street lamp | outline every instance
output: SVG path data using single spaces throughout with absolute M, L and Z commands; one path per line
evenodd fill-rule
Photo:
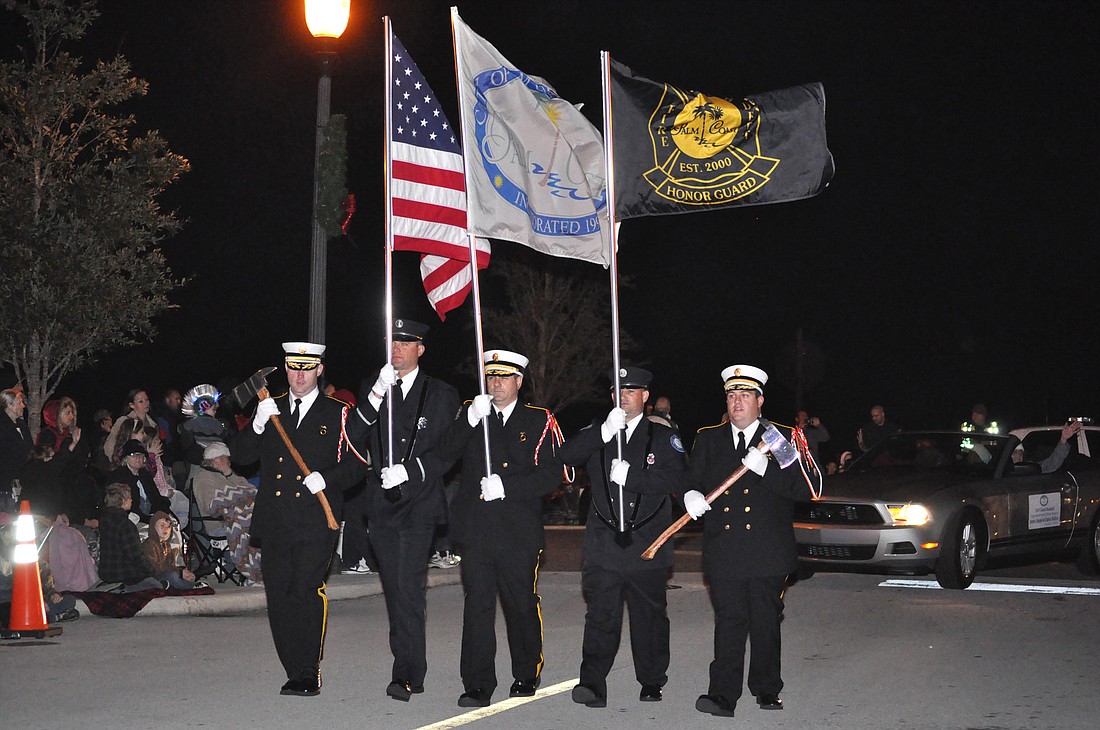
M 336 41 L 347 27 L 350 11 L 350 0 L 305 0 L 304 4 L 307 27 L 315 38 L 319 39 L 318 52 L 321 63 L 321 73 L 318 84 L 312 216 L 309 323 L 308 337 L 311 342 L 325 344 L 326 277 L 327 271 L 327 242 L 324 230 L 319 221 L 320 158 L 325 129 L 329 122 L 331 80 L 329 74 L 329 68 L 335 55 Z

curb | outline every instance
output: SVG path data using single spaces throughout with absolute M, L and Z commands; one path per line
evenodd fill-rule
M 228 583 L 212 585 L 216 594 L 196 596 L 166 596 L 153 599 L 134 616 L 208 616 L 227 615 L 266 610 L 266 596 L 263 586 L 240 587 Z M 329 601 L 354 599 L 382 594 L 381 578 L 375 573 L 367 575 L 332 575 L 326 585 L 326 594 Z M 459 584 L 461 580 L 460 570 L 428 570 L 428 587 Z M 98 617 L 91 613 L 83 601 L 77 600 L 82 616 Z

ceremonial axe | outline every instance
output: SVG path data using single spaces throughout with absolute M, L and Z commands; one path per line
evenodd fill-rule
M 761 451 L 766 450 L 770 452 L 782 468 L 786 468 L 800 459 L 797 450 L 770 421 L 760 417 L 759 423 L 763 428 L 762 440 L 756 448 Z M 640 556 L 645 560 L 652 560 L 661 546 L 692 519 L 690 514 L 685 513 L 656 539 Z M 742 465 L 705 497 L 707 504 L 711 503 L 747 472 L 748 468 Z
M 278 368 L 272 367 L 266 367 L 259 370 L 245 381 L 232 390 L 232 396 L 242 408 L 255 396 L 262 400 L 268 396 L 265 378 Z M 285 446 L 292 456 L 304 478 L 308 476 L 311 472 L 297 448 L 293 444 L 281 422 L 278 414 L 270 416 L 270 421 L 275 427 Z M 318 491 L 316 495 L 323 509 L 329 529 L 338 530 L 340 525 L 335 519 L 329 502 L 323 491 Z

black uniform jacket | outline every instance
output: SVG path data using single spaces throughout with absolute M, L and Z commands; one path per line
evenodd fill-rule
M 488 502 L 482 499 L 480 480 L 486 476 L 483 425 L 470 426 L 467 419 L 468 405 L 463 408 L 440 444 L 440 457 L 444 459 L 463 459 L 461 483 L 451 505 L 451 528 L 455 541 L 469 549 L 485 548 L 494 549 L 538 550 L 544 547 L 542 512 L 542 497 L 557 488 L 563 479 L 562 463 L 557 455 L 552 432 L 556 420 L 547 409 L 518 403 L 503 428 L 496 421 L 495 411 L 489 415 L 492 472 L 500 476 L 504 485 L 505 499 Z
M 235 462 L 246 465 L 261 460 L 260 482 L 250 529 L 252 536 L 262 538 L 267 531 L 328 529 L 323 509 L 318 498 L 303 484 L 304 476 L 274 425 L 269 422 L 262 434 L 256 434 L 250 423 L 243 428 L 235 442 L 233 456 Z M 342 417 L 346 406 L 342 401 L 320 394 L 295 430 L 290 413 L 291 400 L 284 394 L 276 397 L 281 423 L 309 469 L 320 473 L 326 481 L 325 494 L 337 520 L 341 517 L 344 491 L 363 479 L 367 468 L 347 447 L 346 439 L 342 437 Z
M 619 520 L 619 487 L 609 479 L 611 464 L 618 452 L 615 439 L 605 444 L 602 439 L 600 421 L 585 428 L 560 447 L 562 461 L 572 466 L 586 465 L 591 485 L 591 502 L 587 518 L 584 546 L 584 564 L 621 570 L 671 566 L 673 561 L 672 542 L 665 543 L 652 561 L 643 561 L 640 554 L 672 523 L 670 494 L 681 489 L 686 476 L 686 461 L 680 437 L 671 429 L 642 417 L 629 440 L 623 444 L 623 458 L 630 466 L 623 494 L 626 524 L 631 536 L 630 544 L 622 547 L 616 542 Z
M 784 469 L 768 453 L 768 466 L 763 478 L 749 470 L 711 504 L 711 510 L 704 514 L 704 568 L 712 576 L 724 575 L 739 578 L 785 575 L 797 568 L 797 550 L 793 527 L 795 501 L 810 501 L 811 494 L 797 462 Z M 717 425 L 700 429 L 697 434 L 690 459 L 691 487 L 706 495 L 742 466 L 735 454 L 736 445 L 729 421 Z M 761 442 L 762 426 L 758 427 L 748 446 L 756 446 Z M 791 439 L 790 428 L 776 426 L 786 439 Z
M 370 453 L 371 468 L 366 489 L 367 513 L 373 524 L 427 524 L 446 521 L 446 503 L 443 491 L 443 477 L 456 460 L 439 458 L 437 446 L 453 423 L 461 403 L 456 390 L 451 385 L 428 376 L 421 368 L 406 397 L 401 400 L 399 387 L 394 388 L 393 458 L 395 463 L 403 463 L 408 473 L 409 481 L 400 485 L 401 499 L 394 503 L 388 502 L 381 488 L 380 470 L 389 465 L 388 430 L 389 407 L 385 397 L 377 410 L 364 397 L 348 420 L 348 434 L 357 450 L 363 445 Z

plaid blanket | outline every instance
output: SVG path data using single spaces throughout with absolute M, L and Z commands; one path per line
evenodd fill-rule
M 184 590 L 173 589 L 163 590 L 153 589 L 124 594 L 100 591 L 76 592 L 64 592 L 84 602 L 92 613 L 101 616 L 119 618 L 128 618 L 134 616 L 153 599 L 165 596 L 189 596 L 212 595 L 216 592 L 209 587 Z

